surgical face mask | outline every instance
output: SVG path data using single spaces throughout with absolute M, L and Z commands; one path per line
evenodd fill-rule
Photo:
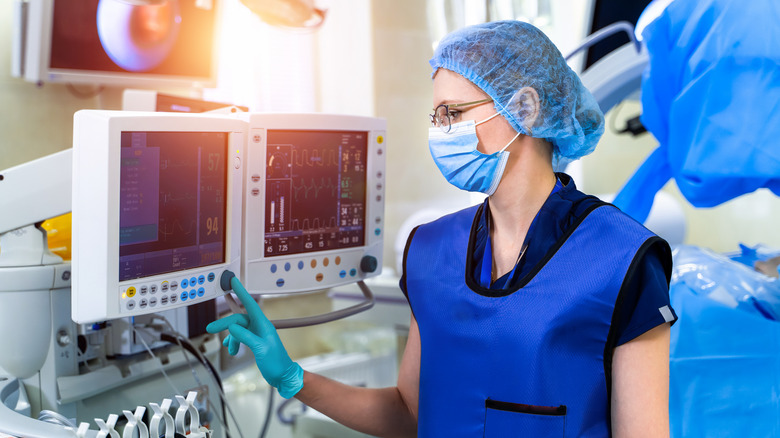
M 504 171 L 509 155 L 506 149 L 521 134 L 519 133 L 499 151 L 492 154 L 485 154 L 477 150 L 478 140 L 476 133 L 476 126 L 497 116 L 498 113 L 480 122 L 468 121 L 453 124 L 450 133 L 443 133 L 439 127 L 430 127 L 429 132 L 429 148 L 434 161 L 446 179 L 453 185 L 463 190 L 484 193 L 489 196 L 493 194 L 498 186 Z

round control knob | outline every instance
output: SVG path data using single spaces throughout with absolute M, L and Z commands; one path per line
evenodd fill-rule
M 65 329 L 60 329 L 57 333 L 56 337 L 58 345 L 62 347 L 64 347 L 70 344 L 71 340 L 70 336 L 67 331 L 63 330 Z
M 375 272 L 378 266 L 377 259 L 373 256 L 364 256 L 361 260 L 360 264 L 360 268 L 362 272 L 369 273 Z

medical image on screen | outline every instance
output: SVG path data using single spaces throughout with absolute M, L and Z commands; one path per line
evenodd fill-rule
M 225 261 L 226 239 L 225 231 L 227 175 L 225 163 L 227 155 L 228 133 L 200 132 L 121 132 L 119 248 L 119 280 L 123 281 L 222 263 Z
M 357 131 L 313 131 L 269 130 L 268 135 L 266 165 L 265 235 L 265 256 L 277 256 L 362 246 L 365 240 L 366 185 L 368 132 Z
M 54 0 L 50 60 L 50 68 L 87 72 L 142 73 L 152 75 L 203 78 L 212 77 L 213 41 L 215 37 L 215 8 L 199 7 L 195 1 L 133 2 L 122 0 Z

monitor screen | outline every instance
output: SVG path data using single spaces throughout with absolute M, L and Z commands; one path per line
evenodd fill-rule
M 227 179 L 225 162 L 227 158 L 228 134 L 219 132 L 121 132 L 119 242 L 119 281 L 123 281 L 222 263 L 226 260 L 226 236 L 225 232 Z
M 199 7 L 196 1 L 170 0 L 145 4 L 120 0 L 82 0 L 76 1 L 54 0 L 51 12 L 48 59 L 43 60 L 46 71 L 41 79 L 45 81 L 56 81 L 150 85 L 169 83 L 173 85 L 212 84 L 215 78 L 214 53 L 216 33 L 216 9 Z
M 266 153 L 265 251 L 267 257 L 356 247 L 365 245 L 367 156 L 368 132 L 358 131 L 269 130 Z

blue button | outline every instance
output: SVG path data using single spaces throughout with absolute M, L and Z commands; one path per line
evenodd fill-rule
M 376 228 L 374 232 L 376 236 L 379 236 L 381 232 L 380 228 Z
M 281 278 L 276 281 L 276 285 L 279 287 L 283 287 L 285 282 L 284 279 Z
M 182 291 L 180 297 L 181 301 L 186 301 L 188 298 L 188 293 L 186 291 Z
M 303 261 L 299 261 L 298 264 L 298 269 L 301 270 L 304 268 L 304 263 Z
M 189 298 L 194 299 L 195 299 L 197 295 L 197 291 L 194 289 L 192 289 L 189 293 Z
M 277 266 L 276 264 L 272 264 L 270 268 L 271 273 L 276 273 L 277 271 Z
M 197 295 L 200 297 L 204 296 L 205 292 L 205 289 L 202 287 L 200 287 L 197 291 Z
M 290 271 L 291 267 L 291 265 L 288 261 L 287 263 L 285 263 L 284 267 L 285 271 Z
M 356 269 L 352 268 L 354 269 L 351 269 L 349 273 L 350 275 L 350 276 L 354 277 L 356 274 Z
M 198 278 L 198 284 L 202 284 L 201 285 L 205 283 L 205 277 L 204 275 L 200 275 Z
M 197 278 L 193 277 L 191 277 L 189 281 L 190 286 L 193 287 L 195 286 L 197 282 Z
M 213 273 L 209 273 L 207 278 L 209 282 L 213 282 L 215 279 L 215 274 Z
M 345 270 L 341 270 L 339 274 L 340 278 L 345 278 L 346 274 L 346 271 Z
M 183 289 L 184 288 L 188 287 L 188 281 L 185 277 L 185 279 L 182 279 L 180 285 Z

